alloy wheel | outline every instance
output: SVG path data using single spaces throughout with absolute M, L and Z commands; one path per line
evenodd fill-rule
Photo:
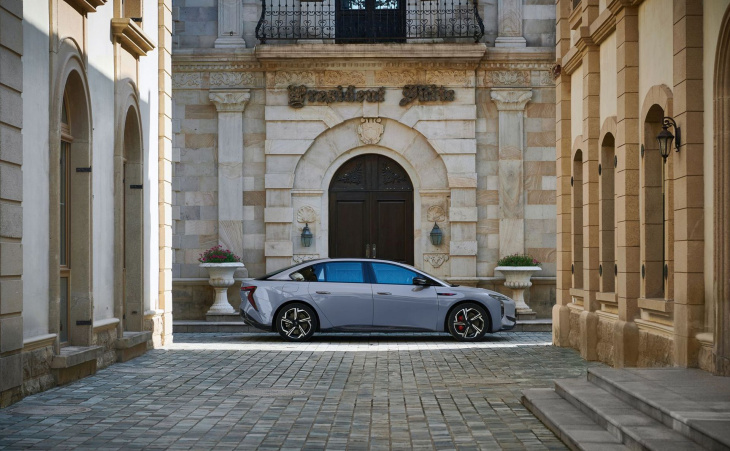
M 452 326 L 454 332 L 464 339 L 470 340 L 480 337 L 485 329 L 485 322 L 483 314 L 475 308 L 465 307 L 457 311 L 453 316 L 453 321 Z
M 283 335 L 290 339 L 296 340 L 308 337 L 313 328 L 312 318 L 306 310 L 298 307 L 294 307 L 285 311 L 285 312 L 281 317 L 279 328 Z

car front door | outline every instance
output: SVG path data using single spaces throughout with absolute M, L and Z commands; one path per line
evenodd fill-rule
M 373 323 L 375 327 L 394 329 L 437 330 L 438 298 L 434 286 L 413 285 L 413 278 L 423 276 L 404 267 L 392 264 L 377 262 L 371 262 L 371 266 L 374 279 L 372 285 L 374 310 Z
M 373 317 L 373 301 L 371 284 L 367 283 L 364 270 L 363 263 L 355 261 L 351 262 L 325 262 L 316 264 L 311 267 L 317 281 L 310 281 L 308 288 L 310 297 L 334 328 L 351 329 L 368 329 L 372 327 Z

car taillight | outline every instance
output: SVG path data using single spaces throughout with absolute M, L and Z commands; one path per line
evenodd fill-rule
M 246 291 L 247 293 L 247 299 L 251 306 L 257 311 L 259 311 L 258 310 L 257 306 L 253 297 L 253 295 L 257 287 L 255 286 L 247 286 L 241 288 L 241 291 Z

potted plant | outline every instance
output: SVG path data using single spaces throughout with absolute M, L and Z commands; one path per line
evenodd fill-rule
M 209 276 L 209 283 L 216 291 L 215 301 L 209 310 L 206 315 L 217 314 L 229 314 L 236 312 L 227 300 L 227 289 L 235 283 L 234 274 L 237 269 L 245 267 L 241 262 L 240 258 L 228 249 L 224 249 L 221 245 L 217 245 L 201 253 L 199 258 L 200 266 L 207 269 Z
M 530 279 L 533 273 L 541 270 L 540 262 L 531 256 L 526 254 L 514 254 L 503 257 L 499 261 L 495 271 L 500 271 L 505 277 L 505 286 L 513 290 L 513 299 L 516 304 L 517 314 L 528 315 L 533 313 L 529 306 L 524 302 L 524 291 L 532 285 Z

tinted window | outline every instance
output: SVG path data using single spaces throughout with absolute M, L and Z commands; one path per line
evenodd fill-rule
M 402 267 L 394 265 L 382 263 L 371 263 L 375 277 L 375 283 L 383 284 L 413 285 L 413 277 L 423 277 L 422 275 Z
M 314 265 L 314 270 L 318 281 L 351 283 L 363 283 L 364 279 L 362 265 L 360 262 L 329 262 L 320 264 Z

